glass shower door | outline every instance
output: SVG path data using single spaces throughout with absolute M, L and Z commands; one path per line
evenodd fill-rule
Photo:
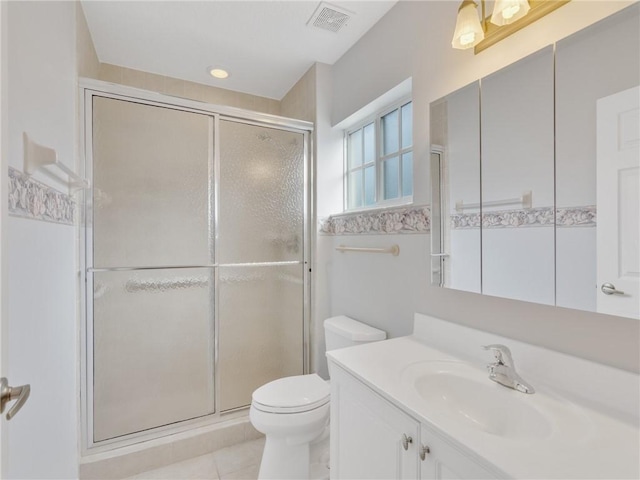
M 251 403 L 251 393 L 262 384 L 284 376 L 302 374 L 304 369 L 305 266 L 304 262 L 305 228 L 305 139 L 303 133 L 222 120 L 219 129 L 220 160 L 219 189 L 219 209 L 217 231 L 219 343 L 218 377 L 220 411 L 243 407 Z
M 214 413 L 214 345 L 213 192 L 213 117 L 205 115 L 110 98 L 93 96 L 93 191 L 87 265 L 88 288 L 93 291 L 89 329 L 90 346 L 89 369 L 93 387 L 89 413 L 93 420 L 93 441 L 98 442 Z

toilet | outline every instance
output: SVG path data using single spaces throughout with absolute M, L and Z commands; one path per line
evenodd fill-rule
M 267 383 L 253 392 L 250 410 L 250 420 L 254 427 L 266 436 L 266 440 L 258 479 L 298 480 L 310 478 L 310 452 L 314 444 L 327 437 L 329 432 L 330 392 L 329 384 L 316 374 L 308 374 L 283 378 Z M 345 316 L 328 318 L 324 323 L 326 347 L 327 351 L 386 339 L 386 333 Z

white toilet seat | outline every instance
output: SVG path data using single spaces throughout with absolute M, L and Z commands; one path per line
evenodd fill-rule
M 308 374 L 281 378 L 268 383 L 254 391 L 252 397 L 252 406 L 260 411 L 278 414 L 292 414 L 310 411 L 327 404 L 330 397 L 330 387 L 323 379 L 316 374 Z

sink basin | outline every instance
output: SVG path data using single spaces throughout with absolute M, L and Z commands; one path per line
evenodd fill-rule
M 451 361 L 423 362 L 408 367 L 405 376 L 429 409 L 433 411 L 441 421 L 453 421 L 492 435 L 513 439 L 541 439 L 550 436 L 553 431 L 553 423 L 549 416 L 535 406 L 536 402 L 535 396 L 540 394 L 528 395 L 502 386 L 490 380 L 486 372 L 469 364 Z

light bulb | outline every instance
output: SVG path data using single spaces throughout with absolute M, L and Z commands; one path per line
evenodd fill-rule
M 475 39 L 475 33 L 473 32 L 466 32 L 468 33 L 461 34 L 459 38 L 461 46 L 465 46 L 473 43 Z
M 218 68 L 214 68 L 209 71 L 210 75 L 216 78 L 223 79 L 228 77 L 229 76 L 228 72 L 222 69 Z
M 477 4 L 472 0 L 464 0 L 459 8 L 457 17 L 455 30 L 452 42 L 452 48 L 465 49 L 471 48 L 478 44 L 484 37 L 484 32 L 477 13 Z
M 526 15 L 530 9 L 530 6 L 528 0 L 496 0 L 494 4 L 494 9 L 490 21 L 494 24 L 500 26 L 506 25 L 515 22 Z
M 506 8 L 502 11 L 502 15 L 505 20 L 509 20 L 510 19 L 520 10 L 520 6 L 518 5 L 513 5 L 511 6 Z

